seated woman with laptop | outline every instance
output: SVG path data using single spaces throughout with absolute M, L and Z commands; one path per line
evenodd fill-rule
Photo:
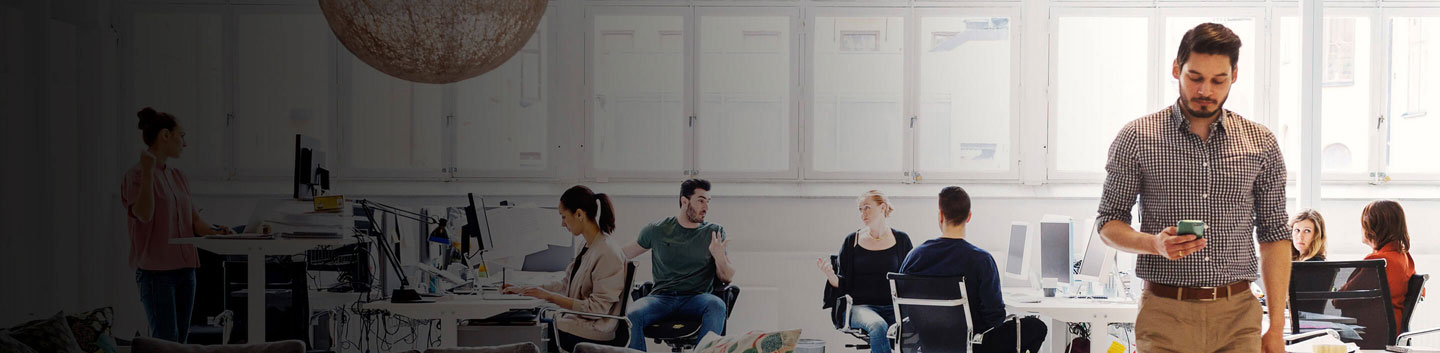
M 562 279 L 548 284 L 534 287 L 521 287 L 508 284 L 502 285 L 502 293 L 519 294 L 544 300 L 566 310 L 607 315 L 623 315 L 621 304 L 626 278 L 626 262 L 619 249 L 610 243 L 609 238 L 616 224 L 612 204 L 607 195 L 595 193 L 585 186 L 577 185 L 567 190 L 561 197 L 558 210 L 564 227 L 574 236 L 584 236 L 585 245 L 571 263 Z M 573 346 L 581 342 L 604 343 L 614 340 L 619 323 L 616 319 L 592 317 L 573 314 L 561 314 L 553 320 L 559 336 L 550 342 L 555 342 L 566 351 L 573 351 Z

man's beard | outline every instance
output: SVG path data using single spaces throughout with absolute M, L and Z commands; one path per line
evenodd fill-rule
M 1206 119 L 1214 117 L 1222 111 L 1224 110 L 1224 105 L 1228 100 L 1228 95 L 1226 98 L 1219 101 L 1214 110 L 1207 113 L 1203 113 L 1191 109 L 1188 103 L 1191 103 L 1191 100 L 1186 98 L 1182 93 L 1181 96 L 1181 109 L 1185 112 L 1187 116 L 1195 118 Z
M 687 207 L 685 214 L 689 222 L 696 223 L 702 223 L 704 220 L 704 216 L 698 211 L 692 207 Z

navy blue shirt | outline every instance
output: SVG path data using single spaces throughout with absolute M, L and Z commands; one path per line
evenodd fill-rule
M 1005 305 L 1002 298 L 1000 280 L 995 262 L 991 254 L 962 239 L 937 238 L 925 242 L 911 251 L 901 266 L 900 273 L 932 277 L 945 277 L 964 276 L 967 295 L 971 296 L 968 301 L 971 306 L 971 318 L 976 333 L 983 332 L 1001 323 L 1005 316 Z

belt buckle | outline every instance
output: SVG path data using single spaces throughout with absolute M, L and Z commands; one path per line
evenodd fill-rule
M 1212 294 L 1209 299 L 1201 298 L 1196 298 L 1195 300 L 1206 302 L 1214 301 L 1218 300 L 1218 289 L 1221 287 L 1201 287 L 1196 289 L 1202 290 L 1206 289 L 1211 290 Z

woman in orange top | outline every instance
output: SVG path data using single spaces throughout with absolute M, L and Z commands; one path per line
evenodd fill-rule
M 1400 325 L 1403 311 L 1403 301 L 1407 293 L 1409 279 L 1416 273 L 1412 256 L 1409 254 L 1410 240 L 1403 210 L 1397 202 L 1389 200 L 1378 200 L 1370 203 L 1362 211 L 1361 220 L 1364 244 L 1371 246 L 1374 251 L 1365 257 L 1366 260 L 1375 259 L 1386 259 L 1386 277 L 1390 290 L 1390 294 L 1396 320 L 1396 325 Z

